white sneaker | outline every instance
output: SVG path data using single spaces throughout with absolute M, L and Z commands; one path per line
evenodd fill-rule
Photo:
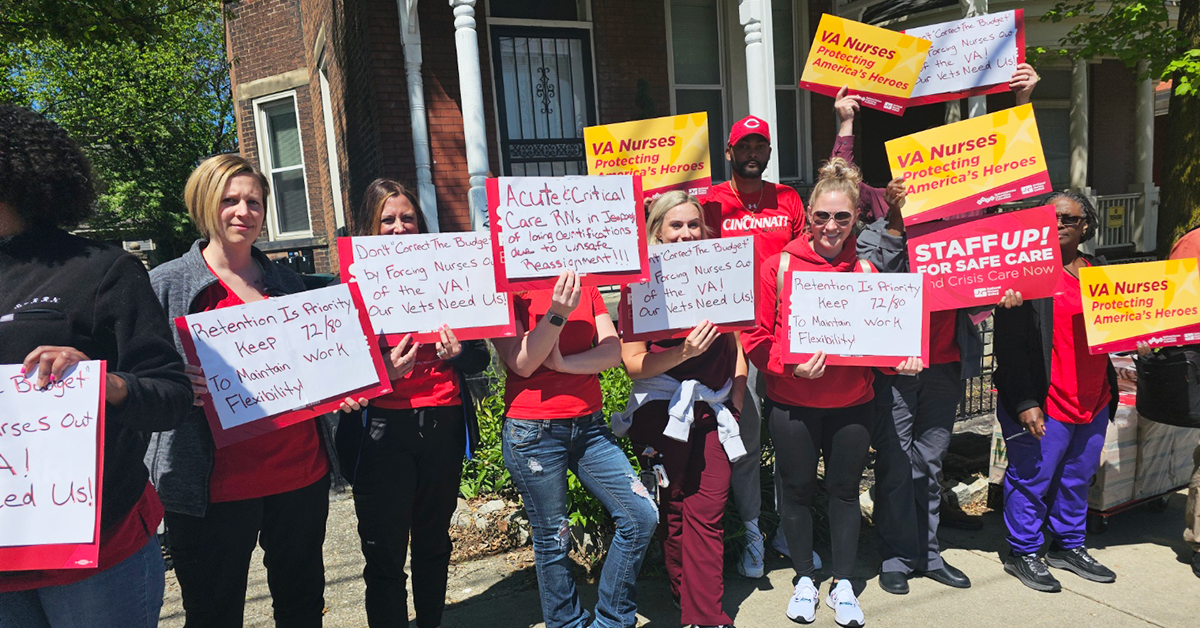
M 746 578 L 757 579 L 764 576 L 764 540 L 761 534 L 746 530 L 746 544 L 737 567 L 738 572 Z
M 835 612 L 835 622 L 841 626 L 849 628 L 859 628 L 865 624 L 864 616 L 856 598 L 849 580 L 843 579 L 838 582 L 836 586 L 832 588 L 826 600 L 826 604 Z
M 782 533 L 777 533 L 774 537 L 771 543 L 772 549 L 786 558 L 790 558 L 790 552 L 787 545 L 786 539 Z M 818 553 L 814 550 L 812 554 L 813 560 L 814 570 L 821 570 L 823 566 L 822 561 Z
M 816 609 L 818 605 L 818 591 L 809 577 L 801 577 L 795 587 L 793 595 L 789 601 L 787 609 L 787 616 L 793 621 L 806 624 L 814 621 Z

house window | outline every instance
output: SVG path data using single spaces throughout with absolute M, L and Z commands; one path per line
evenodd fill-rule
M 257 134 L 261 166 L 271 183 L 271 197 L 268 203 L 268 221 L 270 240 L 311 236 L 305 167 L 299 130 L 295 92 L 290 92 L 255 101 Z
M 727 127 L 724 117 L 725 99 L 722 65 L 721 25 L 723 20 L 719 0 L 670 0 L 668 7 L 672 60 L 674 108 L 676 115 L 705 111 L 708 115 L 709 140 L 713 180 L 726 179 L 723 130 Z
M 345 218 L 340 177 L 340 166 L 338 158 L 335 130 L 332 108 L 332 101 L 327 69 L 327 58 L 323 51 L 318 64 L 324 126 L 332 201 L 335 217 L 335 224 L 338 229 L 345 227 Z
M 1066 189 L 1070 186 L 1070 102 L 1072 77 L 1070 69 L 1047 69 L 1039 70 L 1040 80 L 1032 96 L 1039 134 L 1053 188 L 1057 190 Z
M 795 11 L 791 0 L 772 3 L 772 21 L 776 91 L 776 127 L 773 134 L 773 157 L 781 179 L 809 179 L 808 172 L 801 172 L 801 128 L 800 113 L 803 109 L 801 101 L 802 93 L 798 85 L 798 41 Z
M 588 21 L 588 6 L 586 0 L 488 0 L 489 16 L 497 18 L 506 18 L 540 20 L 575 21 Z

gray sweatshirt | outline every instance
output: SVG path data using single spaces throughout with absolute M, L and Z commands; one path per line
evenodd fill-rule
M 214 441 L 202 408 L 194 407 L 175 430 L 153 434 L 144 461 L 166 511 L 200 517 L 205 516 L 209 498 L 210 477 L 214 462 Z M 200 253 L 208 241 L 198 239 L 186 254 L 151 271 L 150 278 L 153 289 L 170 320 L 193 313 L 193 305 L 199 295 L 218 282 Z M 273 262 L 257 248 L 252 248 L 252 255 L 263 269 L 264 291 L 268 296 L 281 296 L 305 291 L 305 286 L 298 274 Z M 317 419 L 317 425 L 333 470 L 338 468 L 333 445 L 332 430 L 327 415 Z M 179 354 L 184 352 L 176 329 L 174 339 Z

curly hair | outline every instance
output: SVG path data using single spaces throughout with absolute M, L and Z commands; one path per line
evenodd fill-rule
M 11 104 L 0 104 L 0 202 L 13 208 L 25 223 L 66 228 L 75 226 L 92 214 L 96 194 L 91 166 L 78 144 L 58 125 L 36 112 Z
M 1061 198 L 1072 201 L 1079 205 L 1083 213 L 1084 229 L 1081 239 L 1081 243 L 1089 241 L 1094 237 L 1099 226 L 1099 220 L 1097 211 L 1091 201 L 1086 197 L 1070 190 L 1063 190 L 1054 192 L 1046 197 L 1045 204 L 1053 205 L 1055 201 Z

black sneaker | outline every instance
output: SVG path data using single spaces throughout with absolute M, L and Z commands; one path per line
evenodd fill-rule
M 1070 549 L 1051 549 L 1046 556 L 1046 563 L 1051 567 L 1071 571 L 1088 580 L 1101 583 L 1113 583 L 1117 577 L 1115 573 L 1091 557 L 1083 546 Z
M 1005 559 L 1004 566 L 1005 571 L 1014 576 L 1024 584 L 1034 590 L 1046 592 L 1061 592 L 1061 583 L 1051 575 L 1045 563 L 1035 554 L 1011 554 Z

